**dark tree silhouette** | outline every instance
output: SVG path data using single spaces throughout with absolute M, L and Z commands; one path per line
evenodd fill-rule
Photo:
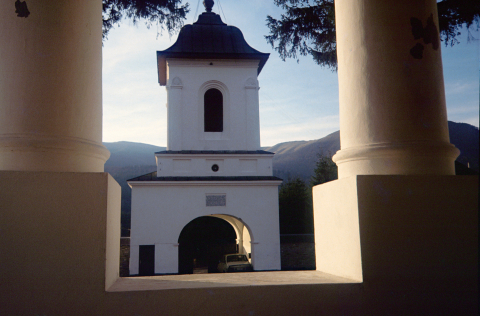
M 461 30 L 463 26 L 467 26 L 467 33 L 469 28 L 474 22 L 477 26 L 477 30 L 480 26 L 480 1 L 470 0 L 444 0 L 437 3 L 437 6 L 439 18 L 439 27 L 442 39 L 447 47 L 448 45 L 452 46 L 459 42 L 456 36 L 461 35 Z M 469 32 L 466 40 L 471 40 L 472 36 Z
M 313 212 L 311 202 L 311 196 L 309 193 L 309 188 L 304 181 L 298 178 L 289 179 L 280 186 L 279 199 L 280 234 L 309 234 L 313 233 Z
M 336 48 L 336 36 L 334 6 L 334 0 L 274 0 L 275 4 L 285 10 L 279 20 L 267 15 L 267 24 L 271 33 L 265 37 L 267 41 L 279 54 L 282 60 L 289 58 L 296 58 L 300 55 L 311 55 L 317 64 L 335 70 L 337 69 Z M 470 0 L 444 0 L 437 3 L 439 19 L 439 26 L 441 37 L 447 46 L 459 43 L 457 36 L 461 34 L 462 26 L 470 27 L 474 23 L 480 28 L 480 1 Z M 472 39 L 470 32 L 467 38 Z
M 189 10 L 189 4 L 181 5 L 182 0 L 103 0 L 103 10 L 102 14 L 103 22 L 103 40 L 107 38 L 108 33 L 114 25 L 118 25 L 124 17 L 131 19 L 135 23 L 143 19 L 148 27 L 154 24 L 160 26 L 160 31 L 166 29 L 169 34 L 176 32 L 181 28 Z
M 337 166 L 332 160 L 331 155 L 325 156 L 319 153 L 318 158 L 315 166 L 314 173 L 311 179 L 311 187 L 316 185 L 325 183 L 334 180 L 338 178 L 338 171 Z
M 317 64 L 336 70 L 337 66 L 336 55 L 336 42 L 335 23 L 334 0 L 274 0 L 275 4 L 285 10 L 285 14 L 282 14 L 279 20 L 275 19 L 269 15 L 267 17 L 267 25 L 270 30 L 270 35 L 264 37 L 267 41 L 279 54 L 282 60 L 289 58 L 297 58 L 298 55 L 311 55 Z

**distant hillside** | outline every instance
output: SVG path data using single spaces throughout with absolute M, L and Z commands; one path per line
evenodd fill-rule
M 340 133 L 337 131 L 321 139 L 309 141 L 297 141 L 281 143 L 271 147 L 264 148 L 264 150 L 276 153 L 275 154 L 273 160 L 273 171 L 275 176 L 285 179 L 298 177 L 308 182 L 312 174 L 319 155 L 333 156 L 340 148 Z
M 166 147 L 163 147 L 140 143 L 131 142 L 123 141 L 118 142 L 110 143 L 104 143 L 108 150 L 110 151 L 111 155 L 107 162 L 106 161 L 105 167 L 125 167 L 130 166 L 151 165 L 155 165 L 155 158 L 154 153 L 160 151 L 166 150 Z
M 318 155 L 334 155 L 340 148 L 340 132 L 338 131 L 320 139 L 308 141 L 296 141 L 281 143 L 271 147 L 265 147 L 264 150 L 274 152 L 273 165 L 274 175 L 284 179 L 299 177 L 308 183 L 312 175 Z M 471 169 L 479 172 L 479 128 L 465 123 L 458 123 L 449 121 L 448 123 L 450 138 L 450 142 L 456 146 L 461 152 L 456 161 L 466 166 L 469 164 Z
M 466 123 L 458 123 L 449 121 L 448 123 L 450 139 L 450 142 L 456 146 L 461 152 L 460 156 L 457 159 L 457 161 L 465 165 L 469 164 L 472 169 L 479 171 L 479 129 L 476 127 Z
M 124 142 L 103 143 L 111 153 L 110 159 L 105 163 L 105 171 L 110 173 L 122 187 L 122 227 L 130 227 L 131 190 L 126 181 L 131 178 L 148 173 L 156 170 L 154 153 L 167 149 L 163 147 L 140 143 Z M 299 177 L 308 183 L 313 172 L 318 155 L 334 155 L 340 148 L 340 133 L 338 131 L 320 139 L 308 141 L 296 141 L 281 143 L 271 147 L 264 147 L 263 149 L 275 153 L 273 160 L 273 169 L 274 175 L 284 179 Z M 479 171 L 479 128 L 465 123 L 448 122 L 451 143 L 455 145 L 461 152 L 457 161 L 465 165 L 469 164 L 471 169 Z

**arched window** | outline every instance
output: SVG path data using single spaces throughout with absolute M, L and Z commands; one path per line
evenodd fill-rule
M 206 91 L 204 97 L 204 132 L 223 132 L 223 94 L 217 89 L 213 88 Z

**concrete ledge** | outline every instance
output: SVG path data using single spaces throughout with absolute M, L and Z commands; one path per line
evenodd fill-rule
M 388 175 L 358 175 L 317 186 L 313 189 L 317 270 L 327 273 L 356 280 L 362 280 L 365 291 L 365 305 L 385 312 L 389 310 L 386 306 L 399 308 L 414 307 L 411 311 L 442 306 L 459 314 L 477 314 L 478 307 L 478 176 Z
M 4 315 L 23 314 L 11 311 L 30 310 L 32 315 L 44 315 L 38 311 L 38 306 L 75 306 L 79 296 L 85 304 L 96 300 L 95 294 L 104 292 L 119 276 L 120 236 L 120 187 L 108 173 L 40 172 L 0 171 L 0 314 Z M 7 308 L 8 313 L 2 313 L 2 307 Z
M 316 271 L 274 271 L 270 272 L 265 272 L 213 274 L 172 275 L 166 276 L 138 277 L 119 278 L 107 291 L 112 292 L 162 290 L 204 288 L 239 287 L 277 285 L 327 284 L 359 283 L 353 280 L 339 277 Z
M 125 278 L 118 278 L 119 221 L 114 212 L 119 213 L 120 188 L 107 173 L 61 173 L 0 171 L 0 184 L 0 311 L 2 315 L 270 315 L 478 315 L 478 176 L 361 176 L 339 180 L 356 189 L 350 192 L 334 190 L 337 182 L 328 183 L 315 190 L 330 191 L 331 202 L 347 206 L 347 193 L 355 193 L 357 209 L 363 283 L 322 271 L 292 271 L 197 275 L 185 275 Z M 315 220 L 330 212 L 328 208 L 322 209 L 315 194 Z M 326 254 L 317 251 L 317 261 Z M 316 230 L 322 236 L 321 224 Z

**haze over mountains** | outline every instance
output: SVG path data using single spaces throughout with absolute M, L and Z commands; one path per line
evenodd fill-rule
M 337 131 L 320 139 L 308 141 L 296 141 L 281 143 L 270 147 L 266 147 L 262 149 L 275 153 L 273 160 L 273 169 L 274 175 L 283 179 L 299 177 L 308 183 L 313 172 L 318 155 L 334 155 L 340 148 L 340 133 Z M 111 153 L 111 158 L 105 163 L 105 171 L 110 173 L 122 187 L 122 228 L 125 227 L 124 222 L 129 224 L 131 197 L 131 191 L 125 180 L 151 172 L 156 170 L 154 152 L 166 150 L 166 148 L 147 144 L 121 141 L 113 143 L 103 143 Z M 470 164 L 470 168 L 478 172 L 479 168 L 479 128 L 465 123 L 449 122 L 450 141 L 462 152 L 456 160 L 464 165 Z
M 275 175 L 281 178 L 296 177 L 307 179 L 312 175 L 316 160 L 318 155 L 334 155 L 340 148 L 340 137 L 339 130 L 320 139 L 307 141 L 295 141 L 280 143 L 270 147 L 263 147 L 264 150 L 274 152 L 273 166 Z M 130 167 L 136 166 L 140 169 L 147 168 L 147 173 L 155 170 L 155 160 L 154 153 L 160 151 L 166 150 L 166 147 L 156 146 L 147 144 L 121 141 L 122 142 L 104 143 L 111 153 L 110 159 L 106 162 L 105 167 L 108 172 Z M 471 168 L 478 171 L 479 167 L 479 131 L 477 127 L 464 123 L 448 122 L 451 142 L 461 151 L 461 156 L 456 160 L 466 165 L 469 163 Z M 136 174 L 132 176 L 137 176 L 141 174 Z

